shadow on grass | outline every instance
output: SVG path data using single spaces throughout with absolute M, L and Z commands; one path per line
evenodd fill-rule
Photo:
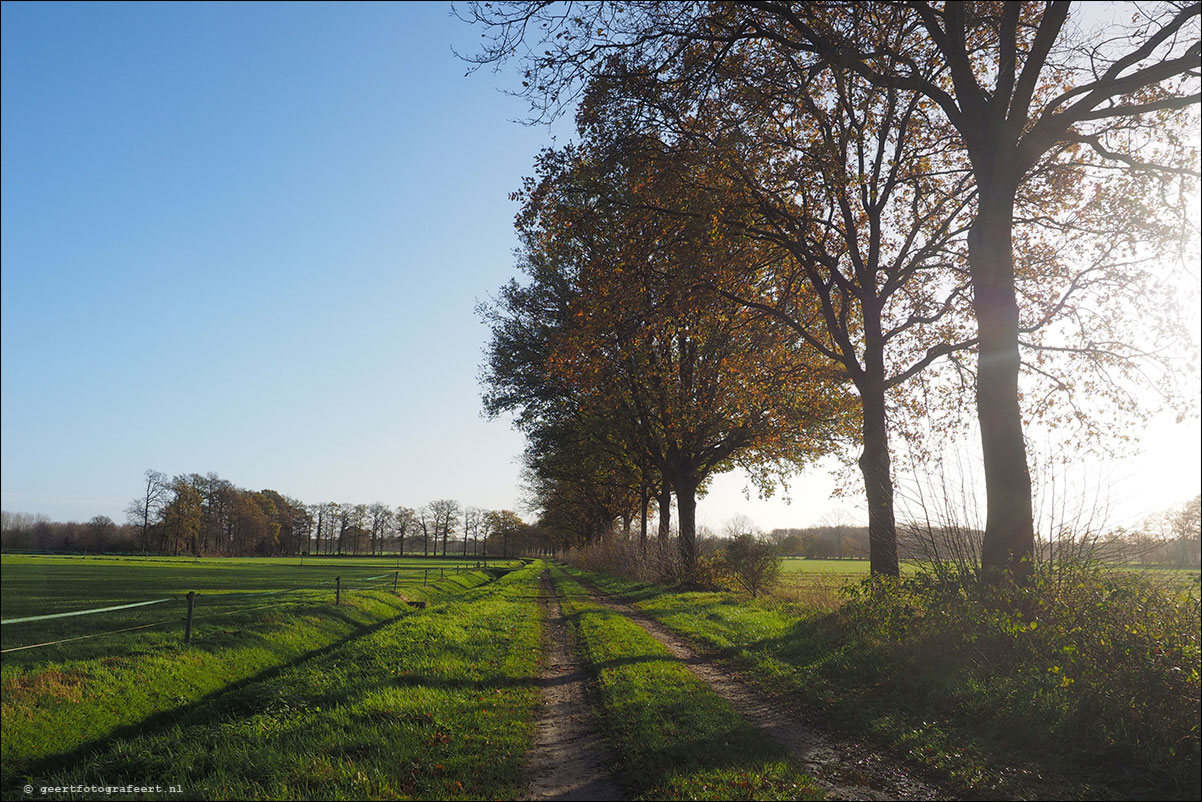
M 239 696 L 247 687 L 270 680 L 284 672 L 309 661 L 315 660 L 360 638 L 366 637 L 408 615 L 417 614 L 404 608 L 395 616 L 364 626 L 353 621 L 349 612 L 338 611 L 337 617 L 358 628 L 343 637 L 325 646 L 300 654 L 285 662 L 223 687 L 184 705 L 155 713 L 139 722 L 115 728 L 104 736 L 67 751 L 24 762 L 14 761 L 15 765 L 7 768 L 3 791 L 4 798 L 11 798 L 17 785 L 65 769 L 103 751 L 121 740 L 154 733 L 172 726 L 186 726 L 202 715 L 206 719 L 254 706 L 240 701 Z M 194 647 L 207 652 L 216 652 L 232 644 L 219 637 Z M 266 634 L 254 633 L 249 640 L 271 642 Z M 248 634 L 240 634 L 236 645 L 243 647 L 248 645 Z

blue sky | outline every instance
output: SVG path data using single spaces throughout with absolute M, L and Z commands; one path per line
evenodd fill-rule
M 470 52 L 479 33 L 451 17 L 448 4 L 66 4 L 5 2 L 2 13 L 2 382 L 0 382 L 3 508 L 83 521 L 100 512 L 119 520 L 144 471 L 217 473 L 242 487 L 275 489 L 308 502 L 326 500 L 417 505 L 442 496 L 485 507 L 521 507 L 517 456 L 523 440 L 505 424 L 482 420 L 476 376 L 487 334 L 473 308 L 513 274 L 513 205 L 507 199 L 552 133 L 512 123 L 526 107 L 496 89 L 516 82 L 486 71 L 468 77 L 450 48 Z M 742 501 L 740 477 L 723 479 L 699 509 L 700 520 L 715 528 L 734 513 L 746 512 L 766 526 L 805 525 L 840 507 L 855 513 L 855 497 L 829 503 L 832 479 L 817 472 L 794 487 L 794 507 Z M 1197 457 L 1182 489 L 1158 485 L 1167 504 L 1197 492 Z M 1182 430 L 1169 428 L 1168 442 L 1182 443 Z

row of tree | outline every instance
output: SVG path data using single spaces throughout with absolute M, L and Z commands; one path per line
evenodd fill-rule
M 1042 536 L 1036 546 L 1043 558 L 1053 558 L 1059 551 L 1068 550 L 1075 555 L 1117 563 L 1195 568 L 1202 564 L 1202 497 L 1195 498 L 1149 518 L 1139 526 L 1084 533 L 1086 538 L 1077 537 L 1061 542 Z M 838 523 L 804 528 L 777 528 L 766 534 L 763 538 L 774 545 L 779 556 L 813 559 L 866 559 L 870 552 L 869 528 Z M 898 552 L 901 559 L 956 561 L 965 556 L 969 565 L 978 558 L 983 539 L 983 531 L 949 525 L 922 525 L 907 523 L 898 528 Z M 730 538 L 755 531 L 744 527 L 724 532 Z
M 182 474 L 172 477 L 156 470 L 147 470 L 139 494 L 126 508 L 128 523 L 121 527 L 106 516 L 97 516 L 86 524 L 52 522 L 43 516 L 4 513 L 3 546 L 14 549 L 115 551 L 130 553 L 205 556 L 260 556 L 418 554 L 433 555 L 502 556 L 547 552 L 554 547 L 547 530 L 527 525 L 514 511 L 474 508 L 450 499 L 439 499 L 417 508 L 382 504 L 333 503 L 307 504 L 272 490 L 250 491 L 213 474 Z
M 1105 409 L 1130 419 L 1145 413 L 1127 381 L 1173 379 L 1174 363 L 1192 348 L 1148 267 L 1181 255 L 1197 171 L 1196 130 L 1199 78 L 1199 4 L 1131 5 L 1132 24 L 1092 25 L 1065 2 L 858 3 L 594 3 L 471 3 L 465 17 L 485 29 L 478 65 L 524 58 L 523 88 L 537 119 L 550 119 L 577 102 L 578 143 L 544 152 L 516 198 L 522 282 L 511 281 L 483 312 L 493 331 L 484 376 L 486 410 L 513 413 L 528 436 L 527 469 L 545 524 L 586 542 L 639 518 L 644 540 L 650 503 L 666 536 L 671 496 L 678 502 L 681 557 L 687 568 L 697 560 L 695 504 L 709 477 L 740 464 L 764 487 L 797 467 L 856 443 L 868 506 L 868 549 L 874 573 L 898 573 L 891 436 L 922 457 L 930 432 L 976 407 L 988 502 L 979 564 L 990 582 L 1029 576 L 1036 544 L 1024 425 L 1036 416 L 1076 437 L 1100 441 Z M 1195 393 L 1187 384 L 1159 389 L 1180 400 Z

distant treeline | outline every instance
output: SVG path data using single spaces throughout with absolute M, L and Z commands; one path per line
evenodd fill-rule
M 1056 541 L 1043 538 L 1037 540 L 1036 550 L 1042 557 L 1087 556 L 1111 562 L 1198 568 L 1202 563 L 1202 497 L 1196 497 L 1182 505 L 1150 518 L 1137 528 L 1112 530 L 1100 534 Z M 868 527 L 842 525 L 802 528 L 776 528 L 767 535 L 776 545 L 781 556 L 817 559 L 866 559 L 869 555 Z M 900 559 L 934 559 L 967 565 L 979 564 L 979 551 L 984 533 L 980 530 L 950 526 L 932 526 L 903 523 L 898 526 L 898 551 Z
M 102 514 L 85 523 L 53 522 L 43 515 L 3 512 L 0 524 L 0 546 L 7 550 L 79 551 L 208 556 L 298 556 L 302 554 L 348 555 L 395 554 L 494 556 L 549 553 L 553 548 L 551 536 L 539 527 L 527 525 L 514 512 L 465 506 L 452 499 L 440 499 L 416 508 L 375 504 L 324 502 L 310 505 L 270 489 L 255 491 L 240 488 L 214 474 L 180 474 L 173 478 L 152 469 L 145 474 L 141 493 L 127 505 L 127 523 L 119 524 Z

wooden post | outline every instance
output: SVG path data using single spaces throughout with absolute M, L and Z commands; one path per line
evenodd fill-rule
M 440 580 L 445 579 L 445 571 L 444 567 L 440 567 Z
M 336 576 L 336 600 L 335 604 L 340 606 L 340 576 Z
M 399 578 L 399 570 L 394 573 L 394 584 L 393 589 L 394 595 L 397 591 L 397 589 Z
M 190 643 L 192 629 L 194 609 L 195 595 L 195 591 L 189 591 L 187 595 L 187 609 L 185 629 L 184 640 L 185 644 Z

